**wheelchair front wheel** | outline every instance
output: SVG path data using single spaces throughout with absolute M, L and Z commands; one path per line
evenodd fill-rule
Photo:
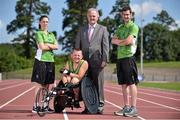
M 48 90 L 45 88 L 39 88 L 39 90 L 38 90 L 36 95 L 35 102 L 37 110 L 37 114 L 42 117 L 43 116 L 45 115 L 45 110 L 44 112 L 45 106 L 46 108 L 48 104 L 46 100 L 45 101 L 47 94 L 48 96 Z

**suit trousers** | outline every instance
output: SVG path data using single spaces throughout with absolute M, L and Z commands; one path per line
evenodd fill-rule
M 88 71 L 88 75 L 92 81 L 96 88 L 98 95 L 99 101 L 99 105 L 98 110 L 101 111 L 103 110 L 104 104 L 104 68 L 94 68 L 90 67 Z

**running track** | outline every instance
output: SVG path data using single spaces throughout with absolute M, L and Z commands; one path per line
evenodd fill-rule
M 71 110 L 70 108 L 66 108 L 63 113 L 58 114 L 56 113 L 47 114 L 43 117 L 39 117 L 38 115 L 31 112 L 34 96 L 34 87 L 30 82 L 30 80 L 5 80 L 0 82 L 0 119 L 4 119 L 7 120 L 7 119 L 14 120 L 44 120 L 48 119 L 55 120 L 119 120 L 117 119 L 125 120 L 136 119 L 140 120 L 161 119 L 165 120 L 166 119 L 180 119 L 180 92 L 173 92 L 154 89 L 138 88 L 138 94 L 137 107 L 139 111 L 139 116 L 134 118 L 125 117 L 121 116 L 117 116 L 113 115 L 113 113 L 121 108 L 123 104 L 122 99 L 122 95 L 120 87 L 116 84 L 109 83 L 105 82 L 105 107 L 104 114 L 102 115 L 84 115 L 79 113 L 84 110 L 83 109 L 83 103 L 80 104 L 82 108 Z

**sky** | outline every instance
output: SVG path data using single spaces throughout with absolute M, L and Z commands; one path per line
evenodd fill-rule
M 180 14 L 177 12 L 180 12 L 180 0 L 131 0 L 131 4 L 130 5 L 132 9 L 135 13 L 135 21 L 139 26 L 143 26 L 153 21 L 153 17 L 154 17 L 163 10 L 166 10 L 170 16 L 174 19 L 179 26 L 180 28 Z M 16 18 L 15 8 L 16 2 L 18 0 L 1 0 L 0 9 L 0 43 L 10 43 L 11 40 L 19 34 L 17 33 L 11 34 L 7 34 L 6 27 L 10 22 Z M 49 17 L 50 18 L 49 25 L 49 31 L 56 31 L 58 36 L 63 35 L 62 24 L 62 22 L 64 18 L 61 12 L 62 12 L 62 8 L 67 8 L 65 1 L 67 0 L 42 0 L 43 2 L 47 2 L 47 4 L 51 6 L 51 9 Z M 110 14 L 112 8 L 115 4 L 116 0 L 99 0 L 98 2 L 98 6 L 97 8 L 102 10 L 103 15 L 99 18 L 102 19 L 106 17 L 109 16 L 113 18 L 114 14 Z M 39 20 L 35 21 L 35 25 L 37 24 L 38 27 L 38 21 Z M 57 52 L 61 52 L 60 50 L 56 51 L 58 55 L 59 53 Z M 141 22 L 142 20 L 143 18 L 143 22 Z

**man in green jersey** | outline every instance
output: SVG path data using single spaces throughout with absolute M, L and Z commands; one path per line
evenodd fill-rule
M 118 84 L 122 86 L 122 90 L 124 103 L 124 108 L 117 112 L 114 112 L 115 115 L 122 115 L 126 116 L 133 117 L 137 116 L 138 114 L 136 106 L 137 94 L 137 86 L 136 86 L 138 83 L 139 82 L 137 76 L 137 69 L 134 56 L 133 55 L 135 54 L 137 46 L 137 42 L 138 30 L 139 30 L 137 25 L 131 21 L 132 16 L 132 12 L 130 7 L 129 6 L 125 7 L 124 7 L 120 13 L 124 22 L 124 23 L 119 26 L 115 32 L 114 36 L 112 38 L 112 44 L 116 45 L 118 46 L 117 53 L 117 62 L 116 67 L 117 65 L 117 70 Z M 129 92 L 130 90 L 131 102 L 132 103 L 129 103 Z

